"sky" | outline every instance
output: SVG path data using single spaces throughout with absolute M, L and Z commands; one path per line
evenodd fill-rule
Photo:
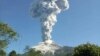
M 54 27 L 53 29 L 52 36 L 53 41 L 56 41 L 54 42 L 61 46 L 70 46 L 74 47 L 80 44 L 87 43 L 87 42 L 95 44 L 100 46 L 100 10 L 99 12 L 100 8 L 100 0 L 69 0 L 70 7 L 69 10 L 65 11 L 61 13 L 57 16 L 57 21 L 58 21 Z M 39 20 L 39 18 L 32 18 L 31 14 L 30 13 L 30 8 L 33 1 L 34 0 L 0 0 L 0 21 L 2 21 L 8 24 L 17 32 L 19 36 L 17 41 L 14 41 L 9 44 L 6 50 L 8 51 L 6 52 L 9 52 L 13 50 L 16 50 L 16 52 L 21 53 L 23 53 L 25 48 L 27 45 L 31 47 L 32 47 L 36 45 L 40 42 L 42 41 L 41 36 L 41 26 Z

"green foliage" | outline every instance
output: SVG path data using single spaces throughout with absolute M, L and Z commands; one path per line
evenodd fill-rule
M 14 51 L 14 50 L 10 52 L 9 55 L 10 56 L 17 56 L 16 51 Z
M 15 35 L 16 37 L 16 32 L 10 27 L 9 26 L 9 25 L 4 23 L 0 23 L 0 49 L 6 47 L 7 45 L 11 40 L 15 40 L 16 39 Z
M 10 28 L 8 24 L 0 23 L 0 38 L 1 36 L 5 36 L 2 39 L 7 39 L 8 40 L 9 39 L 15 38 L 16 35 L 16 32 L 11 27 Z M 8 39 L 6 37 L 9 37 Z M 4 38 L 5 37 L 5 38 Z
M 97 46 L 93 44 L 87 43 L 88 44 L 84 44 L 77 46 L 79 47 L 75 47 L 74 51 L 73 56 L 100 56 L 100 48 Z
M 0 40 L 0 49 L 1 49 L 7 46 L 7 41 L 5 40 Z
M 35 51 L 34 49 L 30 49 L 27 54 L 27 56 L 43 56 L 40 51 Z
M 0 50 L 0 56 L 6 56 L 6 52 L 4 50 Z

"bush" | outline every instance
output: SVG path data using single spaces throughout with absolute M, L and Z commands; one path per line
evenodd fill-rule
M 41 52 L 39 51 L 35 51 L 34 49 L 30 49 L 27 53 L 27 56 L 43 56 Z
M 73 56 L 100 56 L 100 48 L 97 46 L 93 44 L 87 43 L 88 44 L 83 44 L 76 47 L 75 47 L 74 51 Z

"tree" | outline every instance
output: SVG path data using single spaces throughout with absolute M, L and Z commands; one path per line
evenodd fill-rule
M 87 44 L 83 44 L 76 47 L 75 47 L 74 51 L 73 56 L 100 56 L 100 48 L 96 45 L 88 43 Z
M 16 51 L 14 51 L 14 50 L 10 52 L 9 55 L 10 56 L 17 56 Z
M 4 50 L 0 50 L 0 56 L 6 56 L 6 52 Z
M 0 49 L 4 48 L 5 47 L 9 44 L 11 40 L 15 40 L 17 38 L 15 37 L 17 33 L 7 24 L 0 22 Z
M 27 56 L 43 56 L 41 52 L 39 51 L 35 51 L 34 49 L 30 49 L 27 53 Z

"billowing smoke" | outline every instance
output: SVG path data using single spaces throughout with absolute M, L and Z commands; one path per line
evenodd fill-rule
M 37 0 L 33 2 L 31 10 L 32 16 L 35 17 L 40 18 L 41 25 L 42 27 L 41 26 L 42 34 L 43 41 L 51 40 L 52 37 L 51 36 L 52 29 L 55 24 L 57 21 L 56 17 L 58 13 L 59 14 L 62 10 L 63 11 L 69 8 L 69 5 L 67 0 Z

